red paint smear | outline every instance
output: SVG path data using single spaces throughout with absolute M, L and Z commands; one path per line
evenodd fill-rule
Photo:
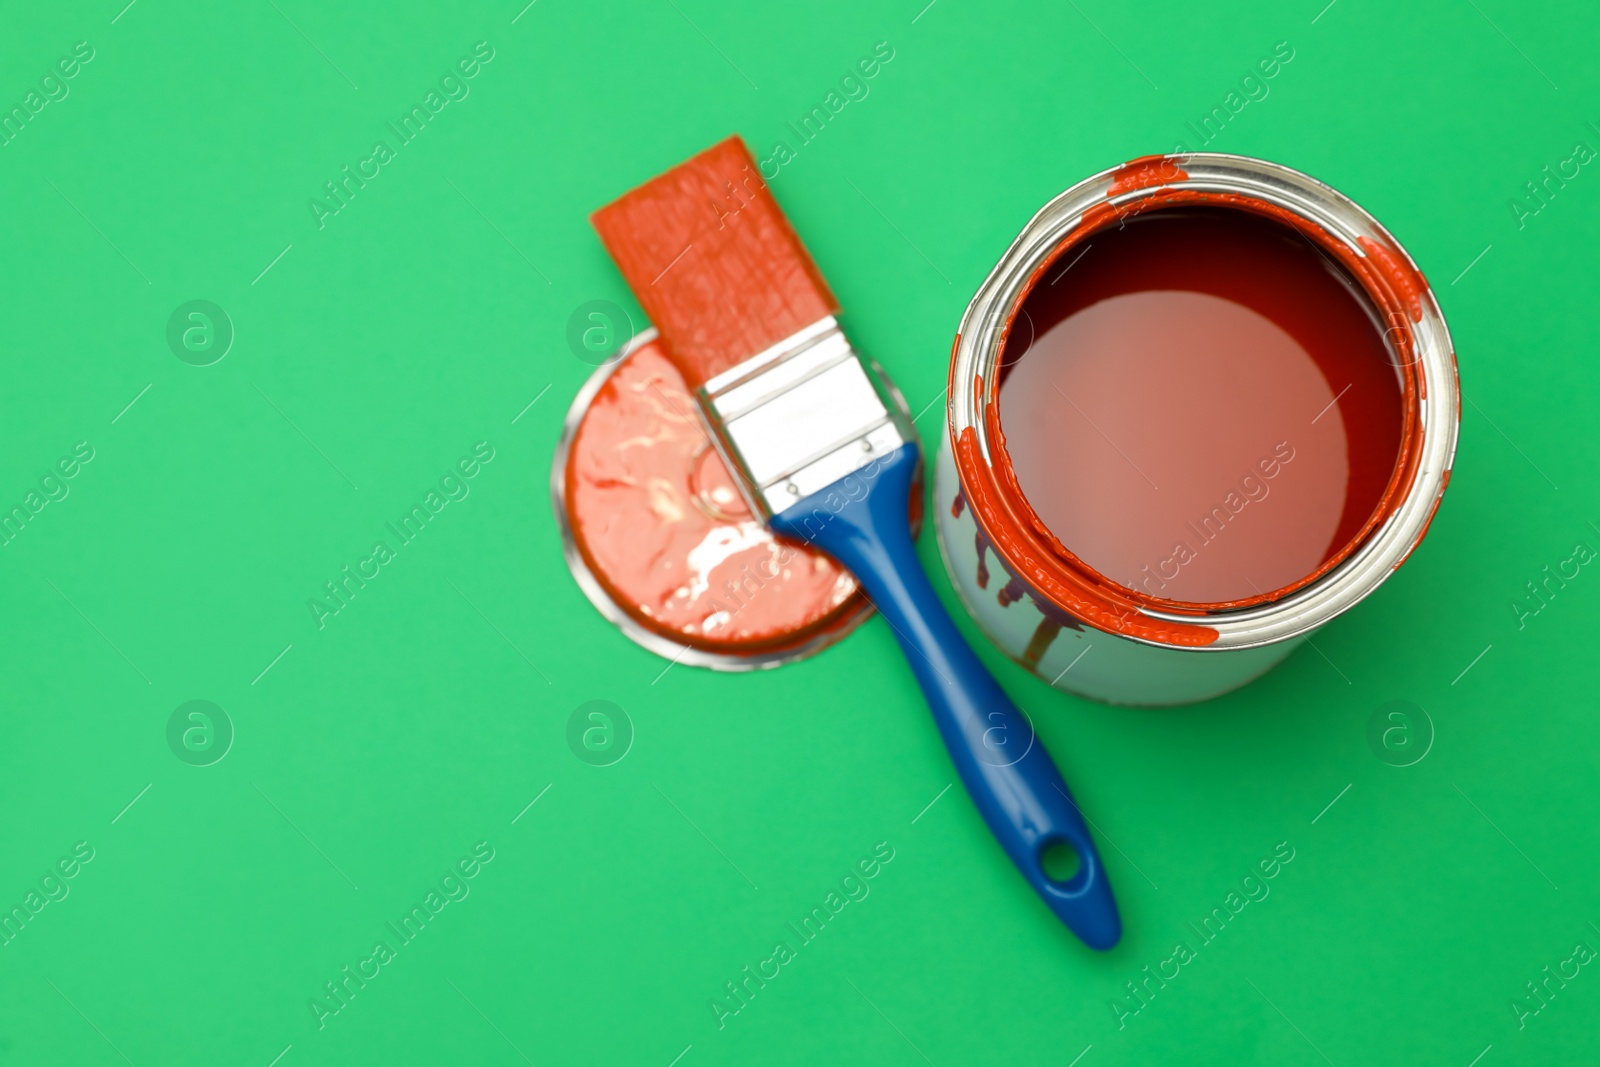
M 609 377 L 593 399 L 575 435 L 566 470 L 567 507 L 575 541 L 590 569 L 617 604 L 644 626 L 671 639 L 707 650 L 747 654 L 795 646 L 846 622 L 863 604 L 853 578 L 826 555 L 774 536 L 750 515 L 719 456 L 709 448 L 689 390 L 657 341 L 637 348 Z
M 690 386 L 694 387 L 839 309 L 831 291 L 776 201 L 742 139 L 735 134 L 637 188 L 591 215 L 592 223 Z
M 1019 573 L 1056 606 L 1107 631 L 1171 645 L 1201 647 L 1217 640 L 1217 631 L 1203 625 L 1172 623 L 1144 616 L 1141 609 L 1148 607 L 1203 616 L 1207 611 L 1164 602 L 1112 582 L 1083 565 L 1037 518 L 1018 487 L 999 421 L 998 404 L 986 403 L 981 377 L 975 383 L 978 409 L 984 413 L 992 460 L 985 460 L 971 426 L 952 442 L 960 480 L 979 527 L 987 533 L 1003 563 Z M 1425 283 L 1403 255 L 1360 255 L 1314 223 L 1278 206 L 1239 194 L 1164 189 L 1120 207 L 1096 205 L 1031 275 L 1004 326 L 1008 335 L 1017 309 L 1047 270 L 1112 217 L 1186 204 L 1236 207 L 1276 220 L 1310 238 L 1349 270 L 1391 324 L 1418 321 Z M 1398 509 L 1416 479 L 1423 451 L 1420 412 L 1422 378 L 1415 365 L 1410 328 L 1392 326 L 1389 336 L 1400 356 L 1405 402 L 1401 452 L 1394 475 L 1369 523 L 1356 538 L 1357 544 Z M 1235 609 L 1275 600 L 1293 590 L 1286 589 L 1216 607 Z M 1346 557 L 1337 555 L 1295 588 L 1319 579 Z
M 1422 294 L 1429 287 L 1421 275 L 1398 251 L 1365 236 L 1358 236 L 1358 242 L 1363 250 L 1382 265 L 1383 271 L 1397 288 L 1413 322 L 1420 322 L 1422 314 Z
M 1111 184 L 1105 194 L 1108 198 L 1132 191 L 1187 179 L 1188 175 L 1178 164 L 1178 157 L 1159 155 L 1151 155 L 1136 159 L 1124 164 L 1113 171 Z
M 1080 229 L 1097 230 L 1105 223 L 1113 219 L 1120 218 L 1122 213 L 1116 205 L 1109 203 L 1101 203 L 1093 206 L 1086 212 L 1080 224 Z

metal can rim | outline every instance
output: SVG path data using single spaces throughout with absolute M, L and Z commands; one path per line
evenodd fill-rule
M 1372 593 L 1421 541 L 1449 479 L 1459 430 L 1459 381 L 1452 342 L 1434 294 L 1400 242 L 1353 200 L 1324 183 L 1291 168 L 1255 158 L 1221 153 L 1197 153 L 1132 161 L 1085 178 L 1048 202 L 1025 226 L 977 290 L 962 317 L 951 360 L 946 446 L 953 448 L 968 431 L 974 436 L 982 465 L 993 464 L 984 400 L 975 387 L 981 381 L 987 394 L 998 390 L 993 378 L 1010 313 L 1031 278 L 1068 236 L 1095 211 L 1111 210 L 1176 189 L 1235 195 L 1261 201 L 1319 226 L 1360 258 L 1370 257 L 1362 239 L 1397 254 L 1421 284 L 1417 296 L 1419 314 L 1412 326 L 1413 358 L 1421 383 L 1416 400 L 1420 445 L 1415 474 L 1403 497 L 1350 555 L 1316 581 L 1277 600 L 1234 610 L 1181 613 L 1140 605 L 1136 609 L 1144 619 L 1213 631 L 1215 639 L 1185 645 L 1201 651 L 1222 651 L 1276 643 L 1310 633 Z M 1158 647 L 1175 647 L 1180 642 L 1157 639 L 1135 626 L 1123 631 L 1084 619 L 1099 629 Z M 1002 538 L 994 539 L 993 551 L 1015 570 Z M 1151 180 L 1129 180 L 1131 167 L 1148 167 Z

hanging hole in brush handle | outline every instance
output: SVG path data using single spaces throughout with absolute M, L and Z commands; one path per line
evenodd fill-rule
M 1121 923 L 1101 859 L 1081 813 L 1026 714 L 1017 708 L 970 648 L 940 603 L 915 554 L 907 521 L 906 503 L 918 457 L 916 445 L 906 445 L 773 517 L 773 531 L 811 543 L 834 557 L 851 571 L 893 631 L 920 686 L 961 779 L 992 832 L 1027 881 L 1063 923 L 1091 948 L 1108 949 L 1120 939 Z M 1063 846 L 1075 855 L 1077 866 L 1064 880 L 1047 871 L 1047 857 Z
M 1082 868 L 1081 860 L 1075 848 L 1063 840 L 1057 840 L 1046 844 L 1041 851 L 1040 858 L 1041 866 L 1047 878 L 1059 886 L 1068 884 Z

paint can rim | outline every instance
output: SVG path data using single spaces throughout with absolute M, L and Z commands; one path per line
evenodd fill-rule
M 1191 193 L 1256 201 L 1305 221 L 1342 245 L 1341 254 L 1370 262 L 1357 279 L 1376 307 L 1400 305 L 1410 310 L 1402 372 L 1406 423 L 1395 478 L 1368 526 L 1327 571 L 1241 606 L 1164 603 L 1114 582 L 1032 540 L 1024 521 L 1043 527 L 1032 514 L 1020 517 L 1003 508 L 985 518 L 975 506 L 974 519 L 1008 572 L 1043 575 L 1032 587 L 1063 579 L 1042 594 L 1051 607 L 1107 632 L 1156 646 L 1218 651 L 1272 644 L 1308 634 L 1372 593 L 1421 541 L 1449 479 L 1459 428 L 1459 381 L 1453 346 L 1432 289 L 1398 240 L 1354 201 L 1314 178 L 1276 163 L 1221 152 L 1145 157 L 1086 178 L 1052 199 L 1025 226 L 974 295 L 963 316 L 952 352 L 946 430 L 964 490 L 994 491 L 987 499 L 1002 499 L 991 426 L 998 395 L 998 367 L 1009 325 L 1029 288 L 1065 246 L 1116 217 L 1153 209 Z M 1393 291 L 1373 292 L 1387 271 L 1401 278 Z

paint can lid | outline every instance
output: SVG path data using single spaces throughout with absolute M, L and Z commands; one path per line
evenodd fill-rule
M 701 426 L 693 396 L 652 329 L 635 336 L 589 378 L 569 410 L 552 469 L 552 500 L 569 568 L 594 607 L 634 642 L 676 663 L 734 671 L 772 667 L 807 657 L 837 641 L 871 614 L 873 609 L 851 575 L 825 554 L 771 533 L 748 508 L 732 477 Z

